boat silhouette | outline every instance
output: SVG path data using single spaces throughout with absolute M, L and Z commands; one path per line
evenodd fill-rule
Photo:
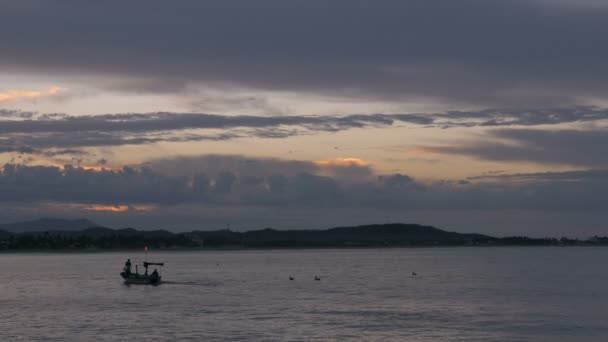
M 139 265 L 135 264 L 135 273 L 131 272 L 131 264 L 129 259 L 125 265 L 124 269 L 120 274 L 126 284 L 131 285 L 157 285 L 161 283 L 162 277 L 158 270 L 155 268 L 153 272 L 149 274 L 148 270 L 149 266 L 164 266 L 164 262 L 150 262 L 144 261 L 142 265 L 145 271 L 143 274 L 139 274 Z

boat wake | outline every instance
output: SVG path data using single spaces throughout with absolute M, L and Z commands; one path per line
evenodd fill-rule
M 167 281 L 163 281 L 163 284 L 171 285 L 192 286 L 211 287 L 215 287 L 221 285 L 221 283 L 216 281 Z

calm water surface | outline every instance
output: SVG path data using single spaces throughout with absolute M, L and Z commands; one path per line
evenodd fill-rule
M 416 249 L 315 250 L 228 251 L 200 252 L 155 252 L 148 255 L 150 259 L 165 261 L 167 265 L 163 271 L 164 284 L 157 287 L 123 285 L 118 274 L 127 258 L 143 260 L 143 253 L 51 254 L 0 254 L 0 341 L 120 341 L 124 340 L 187 341 L 454 341 L 608 341 L 608 248 L 438 248 Z M 313 281 L 318 274 L 323 280 Z

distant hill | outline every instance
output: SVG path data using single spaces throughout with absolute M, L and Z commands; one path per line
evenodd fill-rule
M 0 224 L 0 230 L 16 233 L 27 232 L 61 231 L 78 231 L 93 227 L 99 227 L 96 223 L 86 219 L 78 219 L 72 220 L 52 218 L 42 218 L 35 220 L 11 223 L 4 224 Z
M 240 232 L 234 232 L 226 230 L 216 231 L 199 231 L 188 233 L 208 246 L 237 245 L 251 247 L 354 247 L 391 246 L 420 246 L 443 245 L 463 245 L 489 241 L 496 238 L 480 234 L 464 234 L 445 231 L 434 227 L 415 224 L 394 223 L 390 224 L 367 225 L 351 227 L 340 227 L 324 230 L 282 230 L 268 229 Z

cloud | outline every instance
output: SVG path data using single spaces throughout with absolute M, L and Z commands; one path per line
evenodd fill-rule
M 14 110 L 0 109 L 0 118 L 5 119 L 30 119 L 34 118 L 37 114 L 38 113 L 24 111 L 16 110 Z
M 156 228 L 209 229 L 225 228 L 226 221 L 247 229 L 255 227 L 300 228 L 326 227 L 334 225 L 397 221 L 422 222 L 460 230 L 504 234 L 553 235 L 557 234 L 580 235 L 603 233 L 608 207 L 604 194 L 608 192 L 608 169 L 520 174 L 490 173 L 458 181 L 421 182 L 405 174 L 362 174 L 360 179 L 328 176 L 323 167 L 313 162 L 216 155 L 158 160 L 149 164 L 112 170 L 70 166 L 60 167 L 45 166 L 5 165 L 0 173 L 0 204 L 8 221 L 42 214 L 71 217 L 89 217 L 104 224 Z M 358 169 L 360 165 L 343 166 Z
M 583 8 L 604 8 L 608 7 L 608 3 L 602 0 L 582 0 L 578 1 L 564 0 L 534 0 L 541 4 L 551 6 L 563 6 L 570 9 Z
M 352 158 L 348 157 L 346 158 L 338 158 L 326 160 L 321 160 L 314 162 L 317 164 L 326 167 L 350 167 L 354 166 L 359 167 L 365 167 L 369 166 L 369 163 L 359 158 Z
M 4 110 L 0 110 L 0 116 L 8 119 L 0 121 L 0 151 L 7 152 L 12 151 L 26 153 L 52 148 L 63 149 L 96 146 L 140 145 L 161 142 L 213 141 L 250 137 L 281 139 L 304 134 L 310 134 L 376 127 L 388 127 L 396 125 L 449 128 L 464 127 L 501 127 L 551 125 L 582 122 L 593 123 L 608 119 L 608 109 L 577 106 L 565 108 L 543 108 L 514 110 L 500 109 L 490 109 L 474 111 L 455 111 L 436 113 L 390 114 L 356 114 L 341 116 L 320 115 L 300 116 L 270 116 L 218 115 L 199 113 L 171 113 L 167 112 L 110 114 L 87 116 L 70 116 L 63 114 L 43 114 Z
M 125 212 L 129 210 L 129 207 L 124 205 L 117 205 L 113 206 L 105 205 L 99 205 L 93 206 L 85 206 L 84 208 L 85 210 L 94 211 L 99 211 L 120 212 Z
M 256 94 L 238 94 L 232 89 L 227 90 L 223 89 L 215 92 L 207 90 L 199 90 L 199 92 L 194 91 L 189 95 L 190 100 L 186 100 L 189 106 L 199 111 L 218 113 L 231 111 L 237 107 L 239 111 L 252 113 L 259 112 L 268 115 L 282 115 L 286 114 L 286 110 L 277 105 L 273 105 L 267 96 Z
M 320 171 L 320 167 L 312 162 L 295 160 L 289 160 L 270 158 L 258 158 L 235 155 L 204 155 L 193 157 L 177 157 L 152 160 L 142 164 L 142 166 L 155 172 L 166 176 L 179 177 L 188 177 L 194 175 L 204 174 L 214 177 L 225 171 L 229 171 L 241 177 L 263 177 L 275 174 L 291 177 L 303 172 L 308 173 L 316 173 Z
M 496 182 L 503 182 L 527 184 L 532 183 L 542 183 L 558 181 L 575 183 L 588 181 L 608 179 L 608 170 L 602 169 L 598 169 L 596 170 L 584 170 L 560 172 L 519 173 L 517 174 L 505 174 L 501 171 L 496 171 L 473 177 L 469 177 L 470 180 L 478 180 Z
M 398 174 L 386 176 L 379 176 L 378 179 L 385 187 L 395 189 L 400 189 L 408 187 L 413 184 L 414 180 L 410 177 L 406 175 Z
M 605 152 L 605 146 L 608 146 L 608 130 L 551 130 L 529 129 L 499 129 L 489 131 L 473 142 L 456 144 L 449 146 L 417 146 L 412 150 L 430 153 L 438 153 L 464 155 L 484 160 L 514 162 L 531 162 L 545 164 L 590 167 L 608 167 L 608 157 Z
M 8 90 L 0 93 L 0 104 L 8 102 L 13 102 L 21 100 L 34 100 L 43 98 L 54 97 L 62 95 L 66 90 L 66 89 L 57 86 L 53 86 L 45 90 L 41 91 L 27 90 Z
M 405 100 L 422 96 L 441 99 L 453 103 L 465 102 L 489 106 L 576 103 L 579 98 L 603 98 L 608 88 L 608 70 L 603 66 L 608 54 L 606 45 L 608 10 L 597 1 L 578 1 L 520 0 L 506 1 L 462 0 L 457 3 L 440 0 L 380 0 L 371 5 L 366 1 L 338 0 L 329 2 L 320 0 L 298 1 L 287 6 L 282 0 L 240 1 L 228 3 L 189 0 L 172 3 L 159 0 L 87 5 L 75 0 L 53 5 L 37 0 L 0 4 L 0 20 L 5 28 L 0 34 L 3 45 L 0 67 L 13 73 L 50 73 L 65 75 L 101 75 L 116 79 L 109 87 L 116 91 L 149 92 L 179 92 L 191 84 L 221 85 L 230 84 L 254 89 L 277 90 L 361 98 Z
M 368 162 L 359 158 L 345 157 L 347 158 L 339 158 L 315 161 L 314 163 L 320 167 L 320 171 L 323 175 L 339 179 L 343 181 L 353 181 L 360 182 L 363 180 L 371 178 L 373 175 L 372 165 Z
M 512 208 L 531 210 L 562 210 L 567 212 L 584 211 L 602 211 L 606 210 L 604 202 L 601 198 L 608 189 L 608 169 L 589 169 L 583 170 L 560 172 L 527 173 L 513 174 L 491 174 L 470 178 L 478 189 L 486 189 L 496 191 L 510 190 L 509 195 L 504 197 L 499 205 L 508 205 Z
M 487 174 L 461 181 L 447 181 L 424 183 L 402 174 L 380 175 L 361 172 L 368 169 L 359 165 L 339 166 L 345 168 L 341 173 L 329 166 L 334 175 L 327 176 L 325 167 L 311 162 L 215 155 L 198 158 L 183 158 L 160 160 L 138 167 L 125 167 L 115 170 L 85 168 L 68 165 L 62 168 L 49 166 L 31 166 L 6 164 L 0 174 L 0 202 L 20 201 L 24 203 L 49 202 L 70 204 L 81 203 L 87 210 L 126 211 L 130 207 L 153 208 L 187 204 L 227 208 L 256 207 L 350 208 L 354 210 L 384 210 L 388 211 L 417 210 L 538 210 L 595 211 L 608 209 L 602 195 L 608 191 L 608 173 L 605 169 L 555 173 L 519 174 Z M 188 164 L 198 166 L 193 169 L 179 169 Z M 212 164 L 213 159 L 221 165 L 221 169 Z
M 62 211 L 81 212 L 87 214 L 103 213 L 118 214 L 124 214 L 131 215 L 136 214 L 149 213 L 159 208 L 157 205 L 135 204 L 137 205 L 119 205 L 89 204 L 62 202 L 63 203 L 53 202 L 51 203 L 46 203 L 42 205 L 39 204 L 39 207 L 46 207 L 47 209 L 52 208 L 57 211 Z

